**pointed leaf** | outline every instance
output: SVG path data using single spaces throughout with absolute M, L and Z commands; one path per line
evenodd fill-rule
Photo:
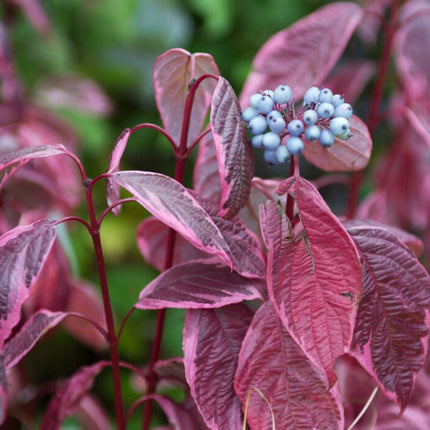
M 118 172 L 121 159 L 127 144 L 130 133 L 130 129 L 126 128 L 128 129 L 123 130 L 116 142 L 113 150 L 110 157 L 109 164 L 109 168 L 108 173 Z M 107 188 L 106 193 L 107 201 L 108 205 L 112 205 L 118 201 L 120 197 L 120 190 L 118 185 L 112 181 L 110 177 L 106 177 L 106 182 Z M 120 206 L 116 206 L 111 212 L 117 217 L 120 211 Z
M 221 233 L 207 213 L 185 187 L 169 177 L 157 173 L 137 171 L 123 171 L 112 174 L 112 180 L 132 193 L 139 203 L 168 226 L 174 229 L 199 249 L 209 253 L 217 255 L 231 267 L 231 253 Z
M 425 319 L 425 309 L 428 309 L 430 302 L 430 277 L 411 251 L 391 232 L 380 227 L 364 226 L 351 228 L 349 231 L 359 250 L 363 267 L 363 289 L 358 310 L 354 335 L 355 350 L 354 355 L 366 369 L 378 382 L 387 396 L 398 401 L 403 409 L 406 405 L 410 396 L 416 374 L 423 364 L 425 356 L 424 338 L 429 334 Z
M 326 171 L 354 171 L 363 169 L 369 161 L 372 149 L 372 141 L 367 125 L 354 115 L 349 119 L 350 125 L 350 130 L 352 135 L 348 140 L 343 140 L 336 138 L 334 145 L 329 148 L 324 148 L 316 141 L 311 143 L 306 141 L 304 155 L 308 161 L 312 163 L 316 166 Z
M 101 361 L 89 366 L 82 367 L 71 377 L 60 384 L 55 395 L 50 402 L 44 415 L 41 427 L 45 430 L 58 430 L 64 419 L 74 414 L 77 410 L 81 400 L 91 389 L 97 375 L 106 367 L 111 364 L 106 361 Z
M 46 257 L 55 239 L 55 221 L 41 220 L 27 226 L 19 226 L 0 236 L 0 285 L 0 346 L 5 341 L 20 318 L 21 306 L 29 294 L 32 284 L 39 273 Z
M 33 315 L 25 324 L 18 333 L 13 336 L 9 342 L 7 342 L 3 350 L 4 360 L 4 364 L 7 370 L 8 369 L 16 364 L 33 348 L 36 343 L 47 331 L 60 323 L 67 315 L 67 313 L 61 312 L 51 312 L 47 310 L 41 310 Z
M 337 357 L 348 351 L 351 342 L 357 304 L 361 289 L 361 268 L 357 251 L 353 242 L 344 227 L 332 213 L 314 186 L 309 182 L 299 176 L 288 180 L 282 185 L 295 199 L 301 225 L 296 225 L 296 238 L 290 238 L 281 233 L 286 230 L 285 221 L 279 217 L 279 208 L 273 201 L 261 210 L 261 220 L 264 239 L 269 249 L 267 275 L 269 294 L 287 330 L 310 358 L 325 371 L 331 385 L 335 382 L 334 363 Z
M 244 340 L 240 351 L 238 365 L 234 380 L 235 390 L 241 401 L 243 409 L 248 404 L 247 422 L 251 430 L 272 429 L 272 410 L 276 429 L 288 430 L 315 429 L 343 429 L 342 407 L 339 396 L 330 392 L 324 373 L 311 362 L 287 332 L 271 303 L 267 301 L 255 314 Z M 263 394 L 267 402 L 263 399 Z
M 180 141 L 185 101 L 189 91 L 190 82 L 205 74 L 220 75 L 212 56 L 202 53 L 191 54 L 183 49 L 176 48 L 168 51 L 158 57 L 154 64 L 153 76 L 156 101 L 164 126 L 179 147 Z M 191 116 L 187 146 L 200 134 L 210 103 L 216 82 L 212 79 L 205 79 L 199 86 L 195 95 Z
M 188 310 L 184 330 L 184 361 L 186 374 L 192 395 L 200 412 L 209 428 L 222 430 L 241 429 L 241 406 L 233 387 L 233 379 L 237 364 L 237 359 L 241 344 L 253 314 L 251 310 L 245 305 L 235 305 L 213 310 Z
M 142 290 L 135 307 L 141 309 L 184 308 L 194 309 L 201 308 L 216 308 L 246 300 L 262 299 L 264 285 L 262 281 L 245 278 L 234 272 L 230 268 L 219 262 L 210 260 L 197 260 L 175 266 L 164 272 Z
M 213 98 L 210 118 L 213 137 L 217 153 L 221 186 L 220 215 L 226 218 L 232 218 L 245 205 L 250 193 L 251 182 L 254 175 L 254 156 L 241 116 L 241 110 L 236 96 L 230 84 L 224 78 L 220 78 L 217 85 Z
M 253 70 L 247 80 L 241 95 L 241 105 L 244 107 L 249 105 L 249 97 L 255 92 L 267 89 L 274 89 L 278 84 L 287 83 L 292 89 L 296 100 L 301 97 L 310 86 L 321 85 L 328 74 L 342 54 L 352 34 L 362 18 L 363 12 L 359 6 L 351 2 L 335 2 L 321 8 L 298 21 L 286 29 L 277 33 L 266 42 L 255 57 L 253 64 Z
M 27 163 L 33 159 L 52 156 L 66 153 L 66 148 L 60 144 L 55 146 L 39 146 L 23 148 L 0 156 L 0 171 L 10 168 L 9 170 L 3 173 L 3 177 L 1 178 L 0 187 L 4 184 L 4 182 L 8 179 L 22 167 Z

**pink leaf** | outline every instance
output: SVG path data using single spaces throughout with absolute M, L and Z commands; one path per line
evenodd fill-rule
M 254 175 L 254 157 L 247 133 L 243 124 L 239 103 L 231 86 L 225 79 L 220 78 L 216 87 L 212 102 L 211 121 L 212 132 L 218 159 L 221 187 L 220 215 L 226 218 L 233 218 L 245 204 L 249 197 L 252 179 Z
M 372 140 L 367 126 L 357 117 L 353 115 L 350 119 L 350 130 L 353 136 L 346 140 L 336 138 L 334 145 L 329 148 L 324 148 L 316 141 L 311 143 L 306 141 L 304 155 L 308 161 L 312 163 L 316 166 L 326 171 L 354 171 L 363 169 L 368 164 L 372 149 Z
M 430 42 L 430 9 L 427 2 L 410 1 L 406 3 L 402 10 L 402 22 L 396 34 L 394 49 L 394 56 L 402 81 L 403 85 L 408 93 L 410 99 L 414 101 L 418 99 L 427 99 L 427 96 L 430 91 L 430 54 L 427 47 Z
M 118 172 L 121 159 L 127 144 L 130 133 L 130 129 L 126 128 L 128 129 L 123 130 L 116 142 L 113 150 L 110 157 L 109 164 L 109 168 L 108 173 Z M 107 202 L 109 206 L 117 202 L 120 198 L 120 191 L 119 187 L 110 177 L 106 177 L 106 183 L 107 187 L 106 192 Z M 116 207 L 112 209 L 112 213 L 117 217 L 120 211 L 120 206 L 116 206 Z
M 220 430 L 241 429 L 241 406 L 233 387 L 233 379 L 237 364 L 237 359 L 241 344 L 253 314 L 251 310 L 245 305 L 236 305 L 213 310 L 194 310 L 188 311 L 184 329 L 184 361 L 186 374 L 192 395 L 209 428 Z
M 164 270 L 166 254 L 168 233 L 168 227 L 156 218 L 150 217 L 142 221 L 139 225 L 137 231 L 137 245 L 145 261 L 161 272 Z M 179 264 L 188 261 L 209 257 L 209 254 L 203 252 L 197 249 L 181 236 L 177 236 L 175 242 L 173 265 Z
M 212 56 L 202 53 L 191 54 L 184 49 L 174 48 L 159 56 L 155 62 L 153 74 L 156 102 L 165 128 L 179 147 L 180 142 L 185 101 L 189 91 L 189 86 L 192 81 L 205 74 L 220 75 Z M 205 79 L 199 86 L 194 99 L 191 117 L 187 146 L 200 134 L 210 103 L 215 84 L 214 79 Z
M 143 289 L 139 296 L 139 300 L 134 307 L 141 309 L 182 308 L 196 309 L 201 308 L 216 308 L 246 300 L 262 299 L 265 284 L 261 281 L 244 278 L 222 263 L 210 260 L 198 260 L 174 266 L 160 275 Z
M 430 305 L 430 277 L 411 251 L 392 233 L 380 227 L 364 226 L 351 228 L 349 231 L 360 252 L 363 268 L 363 287 L 354 334 L 354 355 L 368 372 L 373 375 L 387 396 L 398 401 L 403 409 L 407 404 L 413 385 L 416 374 L 423 364 L 425 356 L 424 339 L 428 334 L 424 310 Z
M 168 226 L 174 229 L 199 249 L 209 253 L 217 255 L 231 267 L 231 252 L 220 231 L 206 212 L 186 188 L 171 178 L 157 173 L 137 171 L 123 171 L 112 174 L 112 180 L 132 193 L 139 203 Z
M 197 157 L 193 172 L 193 186 L 195 191 L 200 195 L 218 204 L 221 197 L 221 185 L 220 181 L 216 147 L 213 139 L 213 135 L 209 132 L 200 142 Z
M 285 221 L 280 216 L 278 206 L 273 201 L 261 210 L 261 220 L 264 239 L 269 250 L 268 261 L 268 284 L 269 294 L 287 330 L 310 358 L 325 371 L 331 385 L 335 382 L 334 363 L 337 357 L 348 351 L 352 338 L 357 304 L 361 289 L 361 268 L 357 251 L 352 240 L 343 226 L 330 210 L 314 186 L 309 182 L 298 176 L 286 181 L 283 185 L 295 199 L 299 216 L 300 224 L 296 226 L 294 237 L 289 237 L 282 233 L 286 230 Z
M 174 426 L 172 428 L 176 430 L 206 430 L 206 428 L 201 426 L 200 420 L 195 419 L 191 411 L 187 410 L 186 405 L 182 405 L 175 402 L 171 399 L 169 397 L 155 394 L 151 396 L 161 407 L 168 418 L 169 422 Z
M 67 315 L 67 313 L 61 312 L 51 312 L 47 310 L 41 310 L 33 315 L 17 333 L 6 344 L 3 350 L 4 360 L 4 364 L 7 370 L 8 369 L 16 364 L 33 348 L 36 343 L 47 331 L 60 323 Z
M 243 409 L 248 404 L 247 422 L 251 430 L 272 429 L 272 410 L 276 429 L 288 430 L 309 429 L 343 429 L 342 405 L 337 394 L 330 391 L 324 373 L 311 362 L 287 332 L 271 303 L 267 301 L 255 314 L 241 347 L 238 365 L 234 380 L 235 390 L 241 401 Z M 257 391 L 257 389 L 265 396 L 267 403 Z
M 363 13 L 359 6 L 351 2 L 335 2 L 321 8 L 298 21 L 286 29 L 277 33 L 268 40 L 258 52 L 253 63 L 253 69 L 246 82 L 240 98 L 241 106 L 249 106 L 249 97 L 255 92 L 260 90 L 271 89 L 282 83 L 288 84 L 292 89 L 296 99 L 300 98 L 309 87 L 315 85 L 320 86 L 342 54 L 353 32 L 361 20 Z
M 29 225 L 17 227 L 0 236 L 0 253 L 2 257 L 0 261 L 0 346 L 4 343 L 19 320 L 21 307 L 28 296 L 32 285 L 39 273 L 55 238 L 54 221 L 46 220 L 41 220 Z
M 50 402 L 43 418 L 41 427 L 45 430 L 58 430 L 64 419 L 72 415 L 78 410 L 81 399 L 92 389 L 95 377 L 105 368 L 111 364 L 106 361 L 101 361 L 89 366 L 82 367 L 71 377 L 60 384 L 55 395 Z
M 66 149 L 63 145 L 58 145 L 54 146 L 39 146 L 23 148 L 16 151 L 5 154 L 0 157 L 0 171 L 10 168 L 4 173 L 1 181 L 0 186 L 17 171 L 26 164 L 33 159 L 52 156 L 65 153 Z
M 414 129 L 419 135 L 427 144 L 430 149 L 430 104 L 428 100 L 425 102 L 416 102 L 406 109 L 406 115 L 410 123 Z

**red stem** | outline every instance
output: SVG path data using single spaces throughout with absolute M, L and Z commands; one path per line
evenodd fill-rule
M 118 344 L 116 336 L 112 309 L 107 280 L 104 259 L 100 237 L 100 233 L 99 226 L 95 212 L 92 194 L 92 183 L 90 183 L 86 191 L 86 195 L 91 228 L 91 235 L 96 258 L 98 274 L 100 285 L 106 322 L 112 369 L 114 393 L 116 420 L 118 430 L 125 430 L 124 420 L 120 372 L 120 366 L 118 350 Z
M 291 222 L 293 221 L 294 213 L 294 198 L 288 193 L 287 192 L 286 203 L 286 207 L 285 212 L 287 217 L 290 221 Z M 298 157 L 293 155 L 292 154 L 290 161 L 290 166 L 289 177 L 292 177 L 295 173 L 295 166 L 296 162 L 298 165 Z
M 379 70 L 376 82 L 374 88 L 368 114 L 367 123 L 370 134 L 372 135 L 376 128 L 378 121 L 378 113 L 381 102 L 386 80 L 391 52 L 393 42 L 396 30 L 396 23 L 398 11 L 398 1 L 395 1 L 391 9 L 389 22 L 384 26 L 383 26 L 385 38 L 382 55 L 379 65 Z M 354 173 L 351 179 L 348 203 L 347 206 L 346 216 L 349 220 L 354 217 L 358 201 L 359 190 L 360 190 L 363 178 L 363 169 Z

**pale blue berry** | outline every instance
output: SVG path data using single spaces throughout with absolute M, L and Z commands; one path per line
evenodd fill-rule
M 262 97 L 262 94 L 260 93 L 254 93 L 250 98 L 250 103 L 251 107 L 258 108 L 259 103 Z
M 318 114 L 312 109 L 308 109 L 303 113 L 303 117 L 302 118 L 304 123 L 305 123 L 308 125 L 312 125 L 316 123 L 318 119 Z
M 291 136 L 298 136 L 302 133 L 304 129 L 304 125 L 302 121 L 298 119 L 294 119 L 288 123 L 288 131 Z
M 266 118 L 260 115 L 256 117 L 255 117 L 249 122 L 248 127 L 249 130 L 251 134 L 255 135 L 263 133 L 266 129 L 267 127 L 267 123 Z
M 280 163 L 279 162 L 276 156 L 276 151 L 272 150 L 265 150 L 263 155 L 266 162 L 272 165 L 276 165 Z
M 351 131 L 350 130 L 346 131 L 343 135 L 336 136 L 340 139 L 344 140 L 348 140 L 352 135 Z
M 285 145 L 281 145 L 277 148 L 276 153 L 276 157 L 279 163 L 282 163 L 290 159 L 291 155 Z
M 263 93 L 263 95 L 259 102 L 258 107 L 259 111 L 264 114 L 268 114 L 273 110 L 274 104 L 273 98 L 269 95 L 264 95 Z
M 296 155 L 301 154 L 304 150 L 304 145 L 303 141 L 299 137 L 293 136 L 292 136 L 287 140 L 286 145 L 287 149 L 290 154 Z
M 304 105 L 309 105 L 313 103 L 317 103 L 319 98 L 320 90 L 318 87 L 310 87 L 305 93 L 303 98 L 304 102 Z
M 331 130 L 327 129 L 323 129 L 320 134 L 319 141 L 322 147 L 331 147 L 334 143 L 335 138 L 333 133 Z
M 258 134 L 254 136 L 252 136 L 251 140 L 251 144 L 253 148 L 262 148 L 263 134 Z
M 336 137 L 337 136 L 344 135 L 349 129 L 349 122 L 346 118 L 340 117 L 336 117 L 330 120 L 330 129 Z
M 267 120 L 268 125 L 271 131 L 278 134 L 284 131 L 286 126 L 285 121 L 282 116 L 276 116 L 275 114 L 275 116 Z
M 322 103 L 318 105 L 317 109 L 317 113 L 320 118 L 325 119 L 330 118 L 333 114 L 335 109 L 331 103 Z
M 258 109 L 253 107 L 246 107 L 242 112 L 242 119 L 246 122 L 248 122 L 259 114 Z
M 318 100 L 321 103 L 331 103 L 333 98 L 333 94 L 331 90 L 328 88 L 323 88 L 320 92 Z
M 262 144 L 263 148 L 267 150 L 276 150 L 280 144 L 281 140 L 280 136 L 276 133 L 272 132 L 268 132 L 263 135 Z
M 268 114 L 267 115 L 267 120 L 270 121 L 277 117 L 277 118 L 281 117 L 282 119 L 282 114 L 277 110 L 273 110 Z
M 334 116 L 337 117 L 342 117 L 348 119 L 350 118 L 353 112 L 352 106 L 351 105 L 347 103 L 344 103 L 340 105 L 334 110 Z
M 308 127 L 307 127 L 305 131 L 305 136 L 308 141 L 312 142 L 319 139 L 321 131 L 319 127 L 316 125 L 312 125 Z
M 334 94 L 333 97 L 332 102 L 331 102 L 336 109 L 339 105 L 340 105 L 344 103 L 344 97 L 342 95 L 338 94 Z
M 290 102 L 292 99 L 292 91 L 290 87 L 284 84 L 279 86 L 275 89 L 273 96 L 275 103 L 282 104 Z
M 262 94 L 264 95 L 268 95 L 269 96 L 273 99 L 274 91 L 270 90 L 271 89 L 268 89 L 264 90 Z

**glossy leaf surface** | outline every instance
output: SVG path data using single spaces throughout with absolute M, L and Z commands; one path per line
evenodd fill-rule
M 205 74 L 219 75 L 218 69 L 211 55 L 203 53 L 191 54 L 183 49 L 176 48 L 168 51 L 158 57 L 154 64 L 153 77 L 156 101 L 164 126 L 179 147 L 180 142 L 185 101 L 189 91 L 192 81 Z M 216 82 L 213 78 L 203 80 L 196 92 L 191 115 L 187 146 L 200 134 L 210 103 Z
M 243 405 L 248 404 L 247 422 L 251 430 L 272 429 L 271 409 L 273 412 L 276 429 L 291 430 L 328 429 L 343 429 L 342 407 L 337 394 L 333 394 L 330 390 L 324 373 L 310 361 L 289 334 L 280 320 L 271 302 L 266 302 L 255 314 L 244 340 L 240 351 L 237 371 L 235 375 L 235 389 Z M 257 391 L 257 389 L 266 397 L 267 403 Z
M 357 304 L 361 288 L 361 268 L 356 248 L 348 233 L 339 221 L 332 213 L 314 186 L 299 176 L 284 182 L 280 188 L 286 189 L 295 198 L 300 221 L 296 228 L 295 238 L 288 238 L 285 234 L 286 229 L 285 220 L 281 218 L 279 206 L 272 202 L 261 210 L 261 221 L 264 239 L 269 249 L 267 275 L 269 294 L 285 326 L 291 335 L 311 359 L 326 372 L 330 384 L 335 383 L 334 363 L 337 357 L 348 351 L 351 341 Z
M 246 305 L 233 305 L 218 309 L 210 310 L 190 310 L 187 314 L 184 330 L 184 363 L 188 382 L 194 399 L 209 428 L 222 430 L 241 429 L 241 406 L 233 387 L 233 379 L 236 369 L 240 346 L 253 315 L 252 311 Z
M 250 193 L 251 182 L 254 175 L 254 157 L 247 133 L 242 121 L 240 105 L 230 84 L 224 78 L 220 78 L 213 96 L 210 121 L 218 159 L 221 190 L 220 215 L 226 218 L 230 218 L 237 214 L 241 208 L 245 205 Z
M 406 405 L 410 396 L 416 374 L 424 363 L 426 338 L 428 331 L 425 312 L 430 303 L 430 278 L 413 253 L 392 233 L 385 229 L 372 226 L 365 226 L 350 229 L 349 231 L 359 250 L 363 267 L 363 291 L 361 296 L 354 335 L 355 350 L 354 355 L 360 362 L 375 378 L 382 387 L 386 395 L 398 401 L 403 409 Z
M 207 213 L 185 187 L 168 177 L 157 173 L 137 171 L 123 171 L 112 174 L 112 180 L 132 193 L 138 202 L 160 220 L 183 236 L 197 248 L 209 253 L 217 255 L 231 267 L 231 253 L 221 233 Z
M 200 308 L 216 308 L 246 300 L 262 299 L 263 292 L 265 287 L 263 281 L 244 278 L 222 263 L 209 260 L 197 260 L 175 266 L 169 270 L 165 271 L 143 289 L 135 306 L 141 309 L 159 309 L 167 307 L 195 309 Z
M 46 220 L 41 220 L 27 226 L 19 226 L 0 236 L 0 252 L 1 256 L 0 263 L 0 344 L 3 344 L 20 318 L 22 305 L 29 294 L 32 284 L 39 273 L 46 257 L 55 239 L 55 232 L 54 221 Z

